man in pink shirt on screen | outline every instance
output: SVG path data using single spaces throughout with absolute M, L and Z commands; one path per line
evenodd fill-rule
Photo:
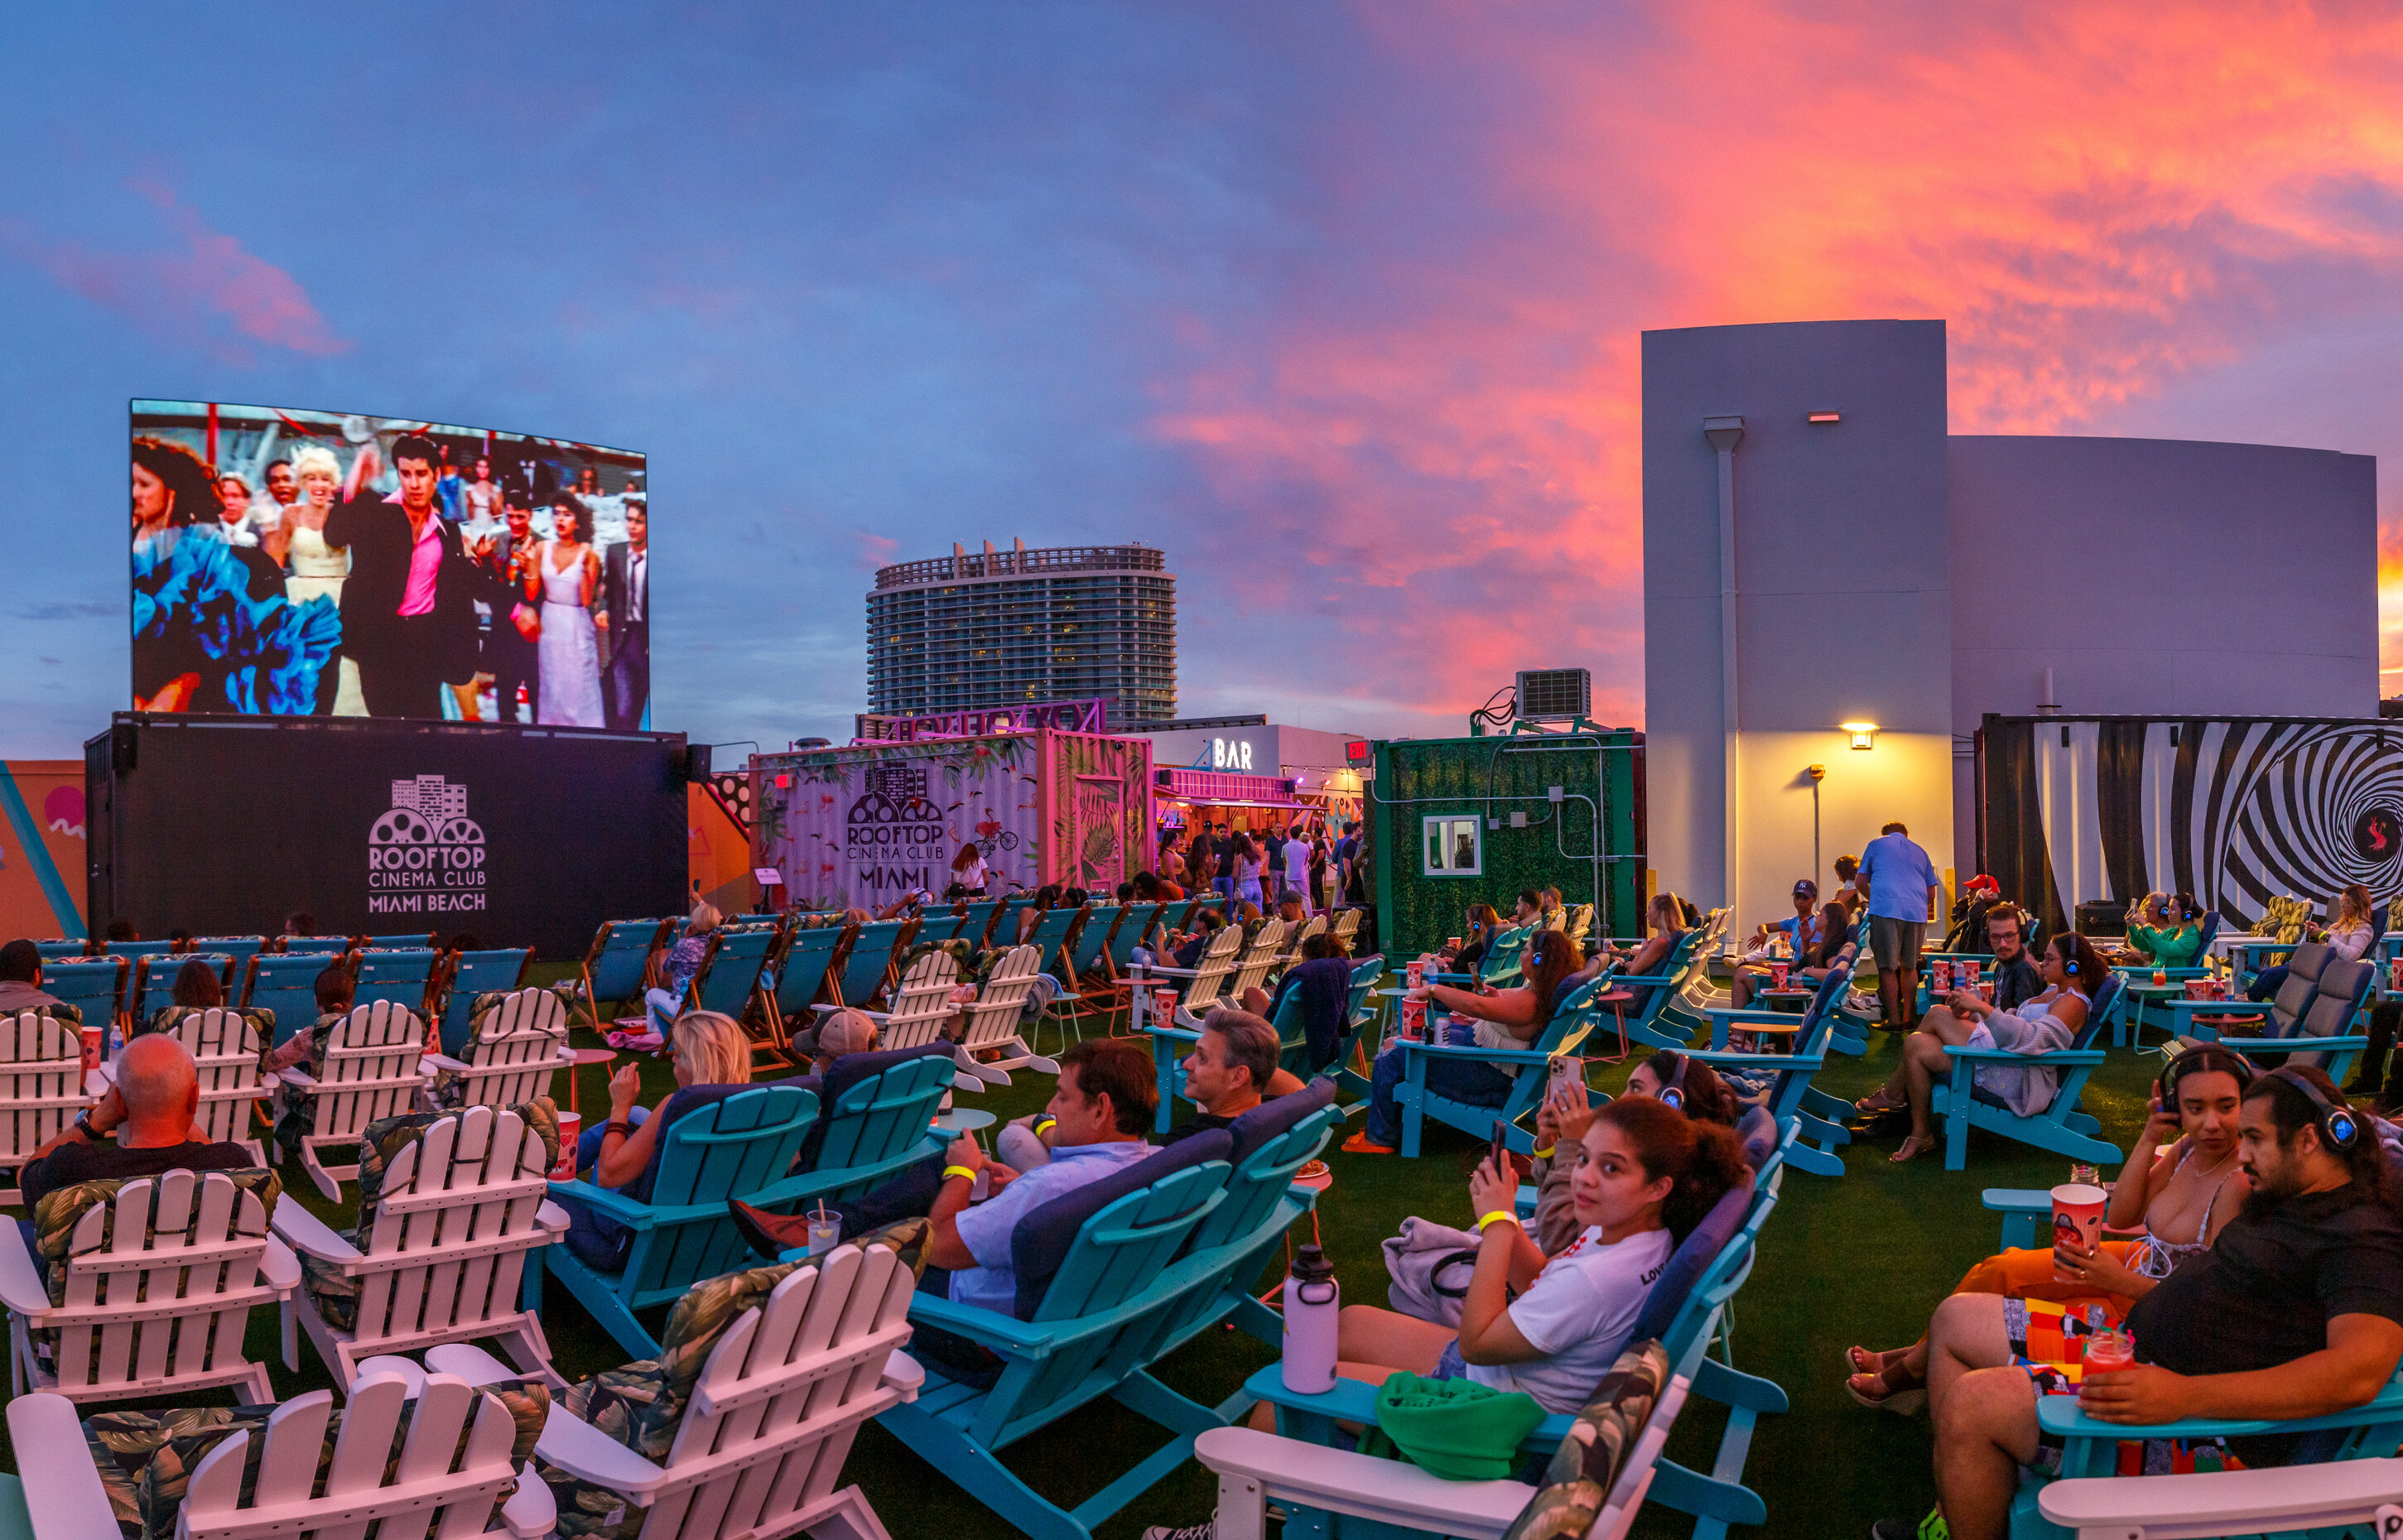
M 350 548 L 353 564 L 340 599 L 344 653 L 357 662 L 367 711 L 375 716 L 439 717 L 442 687 L 466 681 L 477 669 L 478 619 L 471 599 L 478 581 L 455 525 L 439 518 L 436 493 L 441 455 L 431 440 L 419 434 L 402 434 L 393 443 L 392 457 L 400 488 L 385 497 L 366 489 L 373 469 L 373 447 L 364 448 L 352 478 L 357 491 L 329 514 L 324 533 L 327 545 Z

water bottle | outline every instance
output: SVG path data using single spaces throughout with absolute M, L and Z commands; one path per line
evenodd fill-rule
M 1323 1394 L 1333 1390 L 1336 1377 L 1340 1291 L 1332 1267 L 1318 1245 L 1305 1244 L 1297 1250 L 1283 1294 L 1282 1378 L 1285 1388 L 1299 1394 Z

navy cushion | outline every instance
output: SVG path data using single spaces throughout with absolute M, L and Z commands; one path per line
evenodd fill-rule
M 1299 1091 L 1267 1101 L 1237 1117 L 1225 1131 L 1231 1140 L 1230 1163 L 1240 1168 L 1257 1150 L 1284 1134 L 1306 1117 L 1333 1103 L 1337 1089 L 1334 1080 L 1324 1076 L 1313 1079 Z
M 2092 997 L 2084 1025 L 2073 1038 L 2071 1046 L 2073 1049 L 2081 1050 L 2092 1048 L 2098 1042 L 2105 1021 L 2111 1013 L 2123 985 L 2120 975 L 2113 973 L 2108 975 Z
M 1755 1106 L 1747 1109 L 1735 1126 L 1735 1131 L 1742 1144 L 1746 1163 L 1757 1172 L 1775 1150 L 1780 1143 L 1780 1132 L 1774 1117 L 1765 1106 Z
M 1649 1292 L 1629 1339 L 1630 1342 L 1653 1339 L 1665 1339 L 1697 1282 L 1743 1226 L 1754 1195 L 1754 1186 L 1750 1182 L 1728 1191 L 1674 1253 Z
M 1233 1142 L 1226 1130 L 1211 1130 L 1188 1137 L 1138 1162 L 1039 1205 L 1021 1218 L 1012 1235 L 1011 1252 L 1017 1289 L 1012 1313 L 1021 1320 L 1032 1320 L 1051 1282 L 1065 1260 L 1084 1223 L 1110 1203 L 1174 1172 L 1213 1160 L 1228 1160 Z
M 817 1092 L 821 1116 L 805 1133 L 793 1170 L 799 1173 L 813 1171 L 840 1098 L 861 1082 L 895 1065 L 913 1059 L 939 1055 L 950 1061 L 953 1056 L 953 1046 L 946 1039 L 911 1047 L 842 1055 L 823 1076 L 807 1075 L 773 1084 L 793 1084 Z
M 660 1124 L 646 1168 L 620 1190 L 631 1200 L 649 1202 L 667 1144 L 666 1133 L 682 1117 L 735 1095 L 763 1088 L 746 1083 L 684 1087 L 674 1091 L 652 1115 Z

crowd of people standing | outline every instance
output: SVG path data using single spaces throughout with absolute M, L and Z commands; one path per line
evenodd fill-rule
M 1171 829 L 1162 835 L 1157 876 L 1186 890 L 1213 891 L 1236 903 L 1248 903 L 1262 910 L 1283 902 L 1288 893 L 1298 897 L 1306 914 L 1365 902 L 1365 875 L 1361 868 L 1358 821 L 1333 821 L 1315 815 L 1281 827 L 1271 826 L 1257 831 L 1231 827 L 1225 822 L 1199 821 L 1188 829 Z

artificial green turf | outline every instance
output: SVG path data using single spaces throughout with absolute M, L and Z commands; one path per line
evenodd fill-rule
M 1771 1534 L 1858 1534 L 1883 1513 L 1924 1513 L 1932 1499 L 1927 1423 L 1861 1409 L 1842 1393 L 1844 1346 L 1899 1346 L 1922 1331 L 1928 1312 L 1970 1264 L 1996 1249 L 2000 1218 L 1979 1207 L 1980 1188 L 2049 1186 L 2066 1178 L 2068 1161 L 1973 1131 L 1967 1172 L 1945 1173 L 1938 1155 L 1890 1167 L 1891 1144 L 1852 1146 L 1840 1180 L 1789 1171 L 1750 1279 L 1734 1302 L 1734 1363 L 1784 1387 L 1792 1409 L 1760 1420 L 1744 1478 L 1768 1504 Z M 1380 1242 L 1413 1213 L 1461 1224 L 1468 1218 L 1465 1174 L 1482 1145 L 1433 1124 L 1419 1159 L 1329 1154 L 1335 1183 L 1319 1202 L 1319 1228 L 1348 1303 L 1386 1303 Z M 1003 1537 L 1016 1533 L 958 1485 L 873 1424 L 864 1430 L 846 1467 L 896 1536 Z M 1005 1452 L 1005 1463 L 1050 1500 L 1071 1508 L 1166 1439 L 1160 1429 L 1106 1400 L 1072 1414 Z M 1223 1330 L 1194 1341 L 1160 1368 L 1169 1386 L 1205 1404 L 1217 1404 L 1274 1353 L 1247 1335 Z M 628 1356 L 560 1286 L 549 1287 L 542 1317 L 558 1368 L 571 1380 L 622 1363 Z M 1147 1524 L 1196 1522 L 1212 1509 L 1215 1481 L 1190 1462 L 1096 1532 L 1100 1540 L 1131 1540 Z M 2082 1103 L 2123 1148 L 2141 1130 L 2153 1060 L 2120 1050 L 2090 1080 Z M 304 1335 L 298 1372 L 281 1366 L 273 1314 L 255 1311 L 246 1344 L 286 1398 L 331 1383 Z M 1898 1040 L 1875 1033 L 1866 1059 L 1835 1056 L 1818 1083 L 1846 1097 L 1865 1094 L 1895 1066 Z M 1672 1440 L 1671 1455 L 1707 1471 L 1725 1419 L 1716 1408 L 1693 1403 Z M 1035 1108 L 1050 1094 L 1050 1077 L 1020 1074 L 1012 1086 L 962 1101 L 1008 1117 Z M 326 1203 L 293 1164 L 285 1197 L 342 1226 L 348 1206 Z M 582 1070 L 577 1093 L 588 1118 L 605 1112 L 607 1066 Z M 643 1104 L 653 1105 L 674 1084 L 666 1061 L 643 1058 Z M 1638 1521 L 1638 1536 L 1685 1535 L 1691 1520 L 1654 1511 Z M 1594 1067 L 1592 1084 L 1615 1092 L 1626 1078 L 1626 1065 Z M 598 1041 L 578 1028 L 578 1047 Z

